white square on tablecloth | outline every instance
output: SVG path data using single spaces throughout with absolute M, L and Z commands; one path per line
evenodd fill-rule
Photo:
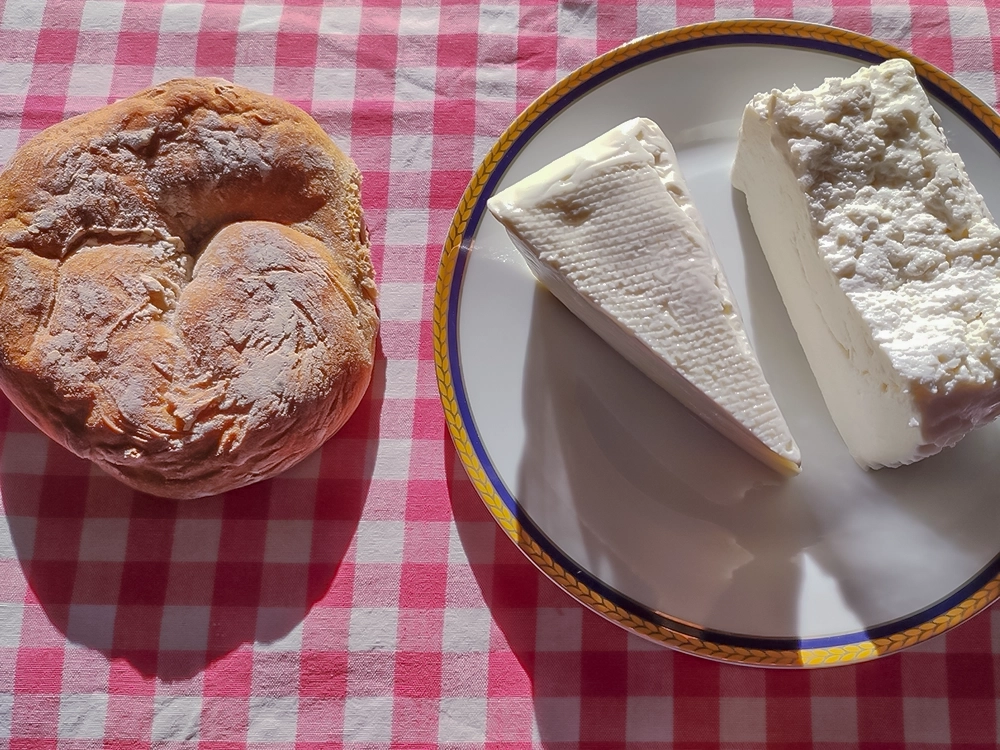
M 251 89 L 264 93 L 269 94 L 273 93 L 274 83 L 274 66 L 255 66 L 237 65 L 233 73 L 233 82 Z
M 671 742 L 673 738 L 673 705 L 672 696 L 628 696 L 627 701 L 626 738 L 627 742 Z
M 300 607 L 258 607 L 255 638 L 256 642 L 255 650 L 268 652 L 289 651 L 300 651 L 302 647 L 303 621 L 304 610 Z
M 7 2 L 4 8 L 2 20 L 0 24 L 4 29 L 21 30 L 37 30 L 41 28 L 46 3 L 40 2 Z
M 493 562 L 495 555 L 495 539 L 497 526 L 495 522 L 491 521 L 455 521 L 449 532 L 449 544 L 448 563 L 453 564 L 489 564 Z M 469 492 L 475 493 L 474 489 L 469 488 Z M 469 481 L 463 476 L 461 481 Z M 477 496 L 474 501 L 481 502 Z
M 265 543 L 264 560 L 268 563 L 307 563 L 311 560 L 312 550 L 312 538 L 313 524 L 311 520 L 296 520 L 270 519 L 268 523 Z
M 4 473 L 25 474 L 36 476 L 44 475 L 50 443 L 47 437 L 39 433 L 12 433 L 4 440 L 2 456 L 0 456 L 0 468 Z
M 677 25 L 676 12 L 676 7 L 674 3 L 663 5 L 656 5 L 648 3 L 639 3 L 637 9 L 637 36 L 642 36 L 673 28 Z
M 355 697 L 346 699 L 344 711 L 343 739 L 345 743 L 378 742 L 388 742 L 391 738 L 393 707 L 393 698 L 386 696 L 376 697 Z
M 399 24 L 399 35 L 437 35 L 439 31 L 439 23 L 440 11 L 438 5 L 418 6 L 408 6 L 404 4 L 400 9 Z
M 330 34 L 337 33 L 353 35 L 358 34 L 360 30 L 360 17 L 361 11 L 360 7 L 323 7 L 320 18 L 319 34 Z
M 4 694 L 0 693 L 0 738 L 10 738 L 12 706 L 14 696 L 8 693 Z
M 211 608 L 203 605 L 164 605 L 162 614 L 159 646 L 162 651 L 203 651 L 207 645 Z
M 195 75 L 195 70 L 194 66 L 161 65 L 159 64 L 154 67 L 151 79 L 154 85 L 160 83 L 177 78 L 190 77 Z
M 120 562 L 125 560 L 128 540 L 129 518 L 114 518 L 86 517 L 82 525 L 78 559 L 85 561 L 105 561 Z
M 115 620 L 117 609 L 117 605 L 71 604 L 69 608 L 69 612 L 66 635 L 69 641 L 86 644 L 89 648 L 106 649 L 112 647 Z
M 383 282 L 379 288 L 379 308 L 383 320 L 418 321 L 422 319 L 425 285 L 420 282 L 415 283 L 401 282 Z
M 192 33 L 200 31 L 203 5 L 199 3 L 177 3 L 163 5 L 160 27 L 160 33 Z
M 119 32 L 125 4 L 123 0 L 86 0 L 80 23 L 80 31 L 86 31 Z
M 0 128 L 0 164 L 6 164 L 14 153 L 17 147 L 20 134 L 19 129 L 11 128 Z
M 313 101 L 349 101 L 353 99 L 355 92 L 355 86 L 356 72 L 354 68 L 318 68 L 314 71 L 313 84 Z
M 294 697 L 274 697 L 256 696 L 249 699 L 249 724 L 247 734 L 247 743 L 282 742 L 292 742 L 295 738 L 297 721 L 298 699 Z
M 28 560 L 32 557 L 32 550 L 38 518 L 25 516 L 3 516 L 0 520 L 0 559 L 11 560 L 17 558 Z M 28 545 L 25 549 L 18 548 L 14 543 L 15 536 Z
M 591 40 L 596 38 L 597 12 L 596 4 L 586 3 L 568 3 L 559 5 L 557 16 L 557 34 L 561 41 L 569 38 L 586 39 Z
M 916 745 L 939 744 L 945 745 L 951 742 L 948 698 L 903 697 L 904 738 L 906 743 Z
M 535 697 L 535 725 L 533 729 L 533 735 L 543 743 L 554 742 L 578 742 L 580 726 L 580 697 Z
M 954 38 L 988 38 L 990 34 L 990 25 L 986 8 L 981 6 L 965 5 L 953 5 L 948 8 L 949 15 L 950 35 Z
M 992 72 L 988 71 L 968 71 L 956 70 L 953 74 L 956 79 L 973 93 L 981 98 L 988 104 L 992 104 L 996 98 L 996 89 L 995 80 Z
M 348 649 L 353 652 L 370 651 L 393 651 L 397 644 L 398 610 L 389 608 L 356 608 L 351 611 L 351 616 L 348 637 Z
M 412 399 L 416 396 L 418 360 L 386 360 L 385 365 L 385 382 L 384 399 Z
M 273 32 L 279 29 L 282 7 L 277 5 L 245 4 L 242 9 L 238 28 L 239 32 Z
M 29 63 L 22 63 L 10 62 L 0 66 L 0 94 L 9 95 L 22 95 L 28 90 L 33 66 Z
M 0 603 L 0 647 L 17 647 L 20 642 L 21 624 L 23 616 L 23 607 L 22 603 L 6 602 Z
M 832 24 L 833 20 L 833 7 L 832 0 L 826 0 L 825 3 L 814 0 L 793 0 L 793 16 L 797 20 L 814 23 L 828 24 Z
M 356 551 L 355 556 L 355 562 L 360 564 L 367 563 L 401 563 L 403 558 L 403 546 L 405 531 L 404 521 L 360 521 L 355 536 Z
M 440 702 L 438 738 L 440 743 L 482 742 L 486 735 L 486 722 L 487 714 L 485 698 L 462 697 L 443 697 Z
M 519 23 L 519 7 L 515 4 L 485 4 L 479 7 L 479 25 L 478 30 L 480 35 L 493 35 L 498 34 L 517 35 Z
M 68 87 L 69 96 L 109 97 L 114 69 L 113 65 L 97 64 L 85 64 L 77 63 L 73 65 Z
M 319 477 L 322 463 L 322 448 L 314 451 L 301 461 L 285 470 L 274 482 L 273 486 L 279 494 L 271 494 L 274 498 L 287 497 L 289 492 L 295 492 L 294 497 L 312 496 L 315 491 L 315 487 L 307 489 L 300 483 L 291 483 L 299 486 L 291 488 L 286 480 L 298 480 L 307 479 L 314 480 Z
M 395 70 L 395 100 L 399 102 L 430 101 L 435 98 L 436 90 L 437 68 L 428 66 L 426 67 L 408 66 Z
M 737 697 L 722 697 L 720 701 L 719 722 L 719 738 L 722 743 L 763 743 L 767 741 L 766 720 L 766 702 L 764 698 Z
M 182 519 L 175 520 L 171 560 L 179 562 L 213 562 L 217 560 L 221 529 L 221 519 Z
M 626 645 L 628 651 L 651 651 L 661 653 L 665 650 L 661 643 L 640 636 L 634 633 L 629 633 Z
M 390 163 L 390 170 L 394 172 L 406 171 L 427 172 L 431 169 L 431 165 L 433 150 L 433 136 L 426 134 L 416 135 L 394 135 L 391 140 Z
M 719 20 L 729 19 L 750 18 L 754 17 L 754 4 L 752 0 L 724 0 L 724 2 L 716 2 L 715 11 L 715 18 Z
M 429 209 L 399 209 L 391 212 L 386 216 L 385 239 L 385 245 L 423 246 L 427 244 L 427 229 L 429 218 Z
M 516 100 L 517 76 L 516 68 L 508 65 L 484 65 L 477 68 L 475 72 L 476 78 L 476 95 L 479 100 L 512 101 Z
M 201 711 L 202 699 L 198 696 L 179 695 L 175 696 L 158 695 L 154 699 L 154 714 L 152 724 L 152 741 L 157 742 L 184 742 L 197 741 L 199 737 L 199 728 L 201 721 Z
M 104 730 L 108 698 L 107 694 L 82 694 L 62 695 L 60 703 L 58 735 L 60 739 L 96 739 L 104 737 Z
M 550 607 L 542 607 L 537 610 L 536 625 L 536 651 L 576 651 L 581 648 L 582 638 L 582 617 L 583 609 L 577 606 L 556 608 Z
M 812 696 L 811 702 L 812 736 L 814 742 L 828 742 L 853 743 L 857 741 L 857 699 L 852 697 L 842 697 Z
M 943 637 L 935 637 L 929 639 L 914 646 L 909 649 L 908 653 L 947 653 L 947 639 Z
M 893 4 L 872 4 L 872 36 L 895 43 L 899 43 L 909 37 L 912 29 L 912 12 L 909 5 Z M 859 61 L 858 68 L 864 64 Z
M 442 651 L 459 653 L 482 652 L 489 652 L 491 629 L 491 616 L 489 610 L 485 608 L 447 608 L 444 612 L 442 643 Z
M 405 480 L 409 478 L 409 472 L 411 440 L 407 439 L 383 439 L 378 442 L 375 464 L 372 475 L 376 479 L 384 479 Z

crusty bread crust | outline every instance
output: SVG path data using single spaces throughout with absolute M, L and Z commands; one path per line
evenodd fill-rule
M 275 475 L 297 462 L 334 434 L 354 411 L 370 381 L 378 324 L 373 273 L 361 208 L 359 171 L 305 112 L 285 102 L 217 79 L 174 80 L 45 130 L 18 150 L 0 177 L 0 386 L 14 404 L 49 437 L 137 489 L 163 497 L 192 498 L 221 492 Z

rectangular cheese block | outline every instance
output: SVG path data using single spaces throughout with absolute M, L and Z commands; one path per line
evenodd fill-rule
M 610 345 L 709 424 L 763 462 L 786 474 L 799 471 L 800 454 L 774 399 L 742 325 L 732 293 L 679 170 L 673 148 L 656 124 L 646 119 L 633 119 L 548 165 L 490 199 L 487 206 L 506 229 L 542 284 Z
M 910 63 L 897 58 L 842 79 L 831 78 L 813 91 L 791 90 L 758 94 L 745 108 L 732 175 L 733 185 L 744 193 L 756 233 L 801 344 L 831 414 L 852 455 L 863 467 L 878 468 L 911 463 L 957 443 L 969 430 L 994 419 L 1000 406 L 997 371 L 1000 366 L 1000 230 L 969 178 L 961 158 L 949 148 L 940 123 Z

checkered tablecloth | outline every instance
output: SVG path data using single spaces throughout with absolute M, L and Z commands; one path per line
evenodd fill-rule
M 995 106 L 1000 55 L 1000 11 L 975 0 L 927 0 L 876 6 L 867 0 L 693 0 L 689 2 L 422 2 L 183 2 L 147 0 L 7 0 L 0 9 L 0 163 L 29 137 L 57 121 L 176 75 L 217 75 L 281 96 L 309 110 L 361 167 L 383 322 L 374 383 L 354 418 L 321 452 L 278 479 L 211 500 L 177 504 L 139 497 L 54 445 L 0 398 L 0 748 L 268 747 L 418 748 L 813 747 L 993 747 L 997 743 L 1000 611 L 979 616 L 946 636 L 899 655 L 854 667 L 792 673 L 723 666 L 649 645 L 585 610 L 540 575 L 497 528 L 467 480 L 447 436 L 435 383 L 431 313 L 437 259 L 456 205 L 479 158 L 520 110 L 561 75 L 634 36 L 717 17 L 786 17 L 833 24 L 891 41 L 945 69 Z

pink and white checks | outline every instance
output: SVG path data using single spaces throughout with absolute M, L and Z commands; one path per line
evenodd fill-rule
M 0 399 L 0 747 L 23 748 L 458 748 L 864 747 L 868 748 L 993 747 L 999 742 L 1000 614 L 981 615 L 943 638 L 892 658 L 833 671 L 777 673 L 709 663 L 645 643 L 584 610 L 541 576 L 501 534 L 466 479 L 445 431 L 433 370 L 431 308 L 438 257 L 456 205 L 478 160 L 517 113 L 561 75 L 629 38 L 687 23 L 736 16 L 785 17 L 834 24 L 885 39 L 926 58 L 996 104 L 1000 10 L 977 0 L 922 0 L 882 6 L 863 0 L 694 0 L 690 2 L 392 2 L 101 0 L 5 0 L 0 11 L 0 162 L 39 129 L 172 76 L 215 74 L 283 97 L 309 110 L 361 167 L 384 321 L 374 385 L 354 418 L 323 450 L 281 478 L 207 501 L 177 504 L 138 496 L 56 447 Z

